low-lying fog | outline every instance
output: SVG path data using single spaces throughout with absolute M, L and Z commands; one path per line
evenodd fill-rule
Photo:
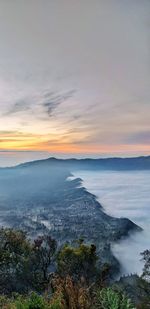
M 140 260 L 141 259 L 140 252 L 150 248 L 150 175 L 149 171 L 81 171 L 73 173 L 75 177 L 79 177 L 83 179 L 83 185 L 87 190 L 96 195 L 98 200 L 104 208 L 105 212 L 116 217 L 127 217 L 143 228 L 143 232 L 133 234 L 116 244 L 112 248 L 114 254 L 120 261 L 122 268 L 122 274 L 137 273 L 141 275 L 143 264 Z
M 74 173 L 74 178 L 78 177 L 83 179 L 83 186 L 85 186 L 89 192 L 95 194 L 106 212 L 111 215 L 117 217 L 127 217 L 143 228 L 143 232 L 132 234 L 127 238 L 114 245 L 112 249 L 117 258 L 120 260 L 122 267 L 122 273 L 136 273 L 141 274 L 143 265 L 140 259 L 140 252 L 150 248 L 150 175 L 149 171 L 79 171 Z M 39 204 L 49 203 L 49 200 L 53 201 L 59 200 L 64 191 L 63 182 L 65 186 L 65 180 L 69 173 L 62 165 L 61 170 L 55 164 L 55 161 L 50 163 L 46 161 L 27 165 L 23 168 L 9 169 L 0 169 L 0 226 L 4 225 L 4 217 L 6 218 L 10 211 L 15 211 L 19 214 L 21 208 L 25 209 L 26 205 L 37 208 Z

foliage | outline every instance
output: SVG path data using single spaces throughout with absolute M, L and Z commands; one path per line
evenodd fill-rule
M 150 250 L 145 250 L 145 251 L 141 253 L 142 257 L 142 261 L 143 260 L 145 264 L 144 265 L 142 277 L 148 280 L 150 280 Z
M 3 308 L 8 308 L 8 305 L 10 309 L 10 301 L 6 296 L 2 295 L 0 295 L 0 308 L 5 309 Z
M 48 281 L 48 269 L 52 261 L 52 259 L 55 254 L 57 246 L 56 245 L 56 241 L 53 239 L 48 235 L 40 237 L 39 237 L 35 240 L 34 241 L 34 246 L 33 248 L 36 260 L 37 265 L 38 263 L 38 269 L 39 267 L 43 275 L 43 279 L 44 281 Z
M 10 229 L 0 229 L 0 308 L 5 309 L 99 309 L 133 309 L 134 307 L 129 300 L 119 288 L 113 286 L 113 290 L 109 285 L 108 276 L 110 265 L 106 264 L 97 269 L 97 257 L 95 245 L 86 245 L 81 238 L 74 247 L 70 245 L 64 245 L 56 255 L 57 248 L 56 241 L 48 235 L 41 236 L 31 242 L 24 232 Z M 138 290 L 139 298 L 135 299 L 133 293 L 129 293 L 133 298 L 134 302 L 138 304 L 137 309 L 144 309 L 150 308 L 149 295 L 150 288 L 149 281 L 143 280 L 149 278 L 150 272 L 150 251 L 146 250 L 142 255 L 145 262 L 143 276 L 139 278 L 137 286 Z M 57 268 L 56 272 L 50 275 L 49 268 L 53 263 L 57 264 Z M 128 294 L 123 285 L 123 289 L 128 296 Z M 135 283 L 132 288 L 135 290 Z
M 51 263 L 56 250 L 56 242 L 49 236 L 44 236 L 37 239 L 32 243 L 27 239 L 26 234 L 21 231 L 17 231 L 10 229 L 0 229 L 0 293 L 5 293 L 20 292 L 22 293 L 30 291 L 31 289 L 40 290 L 45 288 L 45 285 L 48 281 L 48 269 Z
M 41 296 L 35 293 L 31 293 L 31 294 L 25 297 L 20 295 L 10 299 L 4 297 L 0 297 L 0 308 L 5 309 L 80 309 L 99 309 L 97 308 L 106 309 L 132 309 L 134 308 L 131 304 L 130 300 L 129 300 L 123 295 L 118 294 L 109 288 L 100 290 L 97 291 L 96 296 L 95 304 L 93 304 L 93 298 L 88 288 L 81 285 L 73 282 L 72 278 L 68 276 L 66 279 L 62 279 L 58 276 L 53 279 L 53 283 L 55 291 L 50 301 L 46 296 Z M 141 308 L 149 308 L 147 307 L 138 307 Z
M 33 293 L 30 295 L 31 296 L 25 299 L 22 299 L 21 297 L 16 300 L 14 304 L 15 304 L 16 308 L 17 309 L 44 309 L 49 308 L 46 306 L 48 306 L 44 300 L 44 298 L 35 293 Z
M 96 295 L 96 299 L 94 308 L 107 309 L 134 309 L 134 307 L 131 303 L 129 299 L 123 294 L 121 294 L 112 290 L 111 288 L 103 288 L 102 290 L 98 290 Z
M 69 276 L 65 277 L 67 278 L 62 278 L 58 276 L 55 276 L 52 281 L 52 284 L 54 292 L 52 299 L 52 302 L 59 298 L 61 301 L 61 308 L 63 309 L 67 308 L 78 309 L 78 308 L 85 309 L 90 309 L 91 307 L 91 300 L 89 292 L 89 288 L 85 286 L 86 285 L 82 282 L 74 282 L 72 278 Z
M 31 250 L 32 249 L 30 244 L 27 240 L 25 235 L 26 234 L 21 231 L 16 231 L 9 229 L 1 229 L 0 232 L 0 292 L 14 291 L 17 286 L 17 282 L 20 281 L 21 276 L 24 277 L 24 270 L 26 267 L 27 262 L 28 264 L 28 257 L 30 256 Z
M 139 309 L 149 309 L 150 307 L 150 283 L 147 281 L 142 278 L 144 277 L 139 277 L 138 280 L 138 286 L 140 290 L 140 301 L 137 307 Z
M 50 305 L 50 302 L 43 296 L 41 296 L 35 293 L 31 293 L 31 294 L 25 297 L 26 296 L 19 295 L 14 298 L 12 298 L 10 299 L 3 296 L 0 297 L 0 308 L 5 309 L 62 309 L 61 303 L 59 298 L 54 301 Z
M 58 267 L 58 271 L 61 276 L 66 277 L 66 275 L 69 275 L 73 277 L 78 279 L 82 277 L 88 279 L 93 276 L 96 275 L 96 263 L 97 259 L 96 250 L 96 246 L 92 245 L 89 246 L 79 242 L 78 246 L 74 247 L 67 245 L 64 246 L 60 251 L 58 255 L 57 261 Z

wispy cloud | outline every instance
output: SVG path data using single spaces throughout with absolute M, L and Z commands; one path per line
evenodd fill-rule
M 43 105 L 48 116 L 50 117 L 52 116 L 54 111 L 58 106 L 66 101 L 71 98 L 72 98 L 75 92 L 75 90 L 73 90 L 63 93 L 59 94 L 58 92 L 58 94 L 54 92 L 48 92 L 46 95 L 45 93 Z
M 32 94 L 30 97 L 24 97 L 16 102 L 11 104 L 11 107 L 8 107 L 8 110 L 2 115 L 7 116 L 11 116 L 15 115 L 19 113 L 31 113 L 31 111 L 35 111 L 34 112 L 35 117 L 39 118 L 40 117 L 42 119 L 43 112 L 46 116 L 51 117 L 54 113 L 55 110 L 63 103 L 67 101 L 71 98 L 72 98 L 75 92 L 75 90 L 69 90 L 69 91 L 58 93 L 60 92 L 52 91 L 48 91 L 45 93 L 42 91 L 36 94 Z
M 8 116 L 9 115 L 15 114 L 19 112 L 22 112 L 30 110 L 31 104 L 27 102 L 25 101 L 27 100 L 21 100 L 23 101 L 19 101 L 13 104 L 11 107 L 11 108 L 4 114 Z

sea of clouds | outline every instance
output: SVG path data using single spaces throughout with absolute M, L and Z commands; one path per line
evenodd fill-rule
M 124 274 L 136 273 L 141 274 L 143 266 L 141 259 L 140 253 L 150 248 L 150 179 L 150 175 L 149 171 L 81 171 L 73 173 L 75 177 L 81 177 L 83 181 L 83 185 L 87 190 L 96 195 L 98 200 L 103 207 L 105 212 L 115 217 L 127 217 L 138 225 L 143 228 L 143 232 L 133 233 L 128 237 L 112 245 L 112 249 L 114 254 L 119 260 L 121 264 L 121 273 Z

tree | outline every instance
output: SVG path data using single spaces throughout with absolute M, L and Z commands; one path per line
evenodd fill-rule
M 48 235 L 42 237 L 38 237 L 33 243 L 27 239 L 26 234 L 21 231 L 17 231 L 10 229 L 0 229 L 0 293 L 23 292 L 28 292 L 31 288 L 38 291 L 45 288 L 45 286 L 48 282 L 49 278 L 49 268 L 56 250 L 56 241 Z
M 145 250 L 145 251 L 141 253 L 142 257 L 142 261 L 143 260 L 145 264 L 144 265 L 142 277 L 148 280 L 150 280 L 150 250 Z
M 96 264 L 97 258 L 96 251 L 96 247 L 95 245 L 91 245 L 89 246 L 82 243 L 79 243 L 77 247 L 73 247 L 69 245 L 65 245 L 60 251 L 58 255 L 57 261 L 58 267 L 58 271 L 60 275 L 65 277 L 65 276 L 69 275 L 76 279 L 83 277 L 87 280 L 91 278 L 96 275 Z
M 36 261 L 38 265 L 38 269 L 40 269 L 43 275 L 43 281 L 48 281 L 49 273 L 49 271 L 48 270 L 51 263 L 55 254 L 57 246 L 57 244 L 55 240 L 50 237 L 52 236 L 47 235 L 45 236 L 41 236 L 34 240 L 34 244 L 33 249 L 36 257 Z
M 24 269 L 25 265 L 28 261 L 28 257 L 30 256 L 32 248 L 31 244 L 27 241 L 25 233 L 21 231 L 16 231 L 9 229 L 1 229 L 0 232 L 0 292 L 10 292 L 15 290 L 19 290 L 19 285 L 21 289 L 22 288 L 22 284 L 19 280 L 19 278 L 23 277 Z

